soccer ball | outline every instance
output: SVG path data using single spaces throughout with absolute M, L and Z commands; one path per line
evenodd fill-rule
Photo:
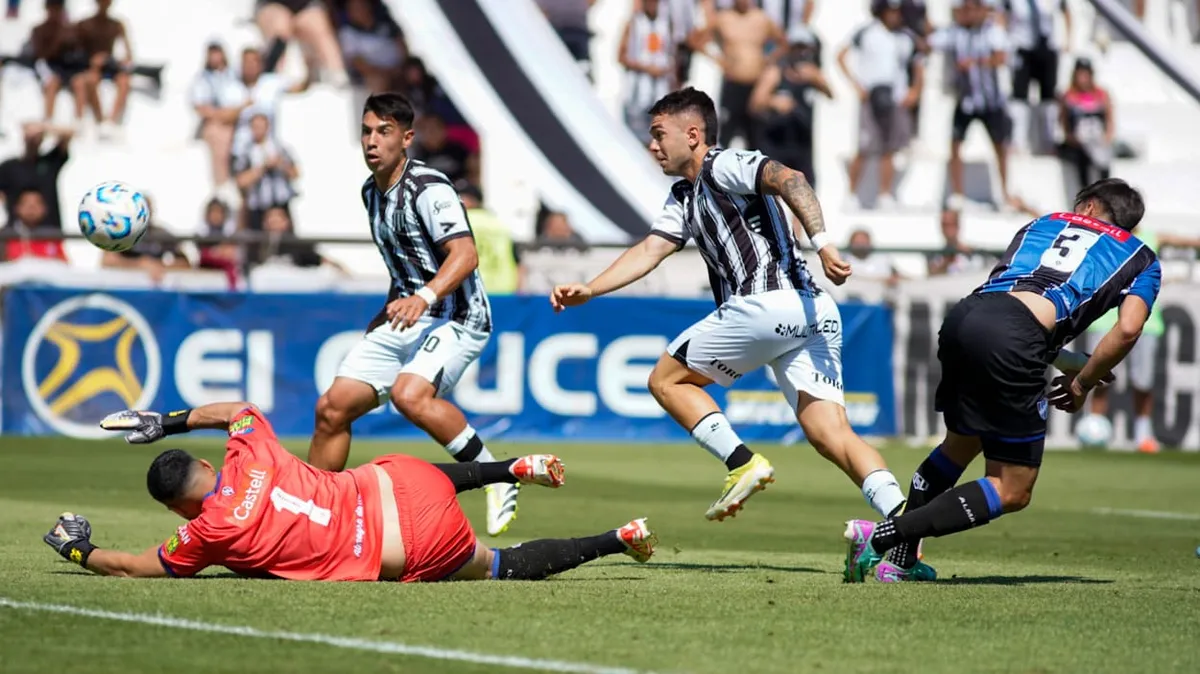
M 150 216 L 148 204 L 143 194 L 127 184 L 117 181 L 109 181 L 100 184 L 88 191 L 80 202 L 78 220 L 81 232 L 92 244 L 103 250 L 121 252 L 133 248 L 147 231 Z
M 1088 414 L 1077 424 L 1076 433 L 1078 438 L 1083 447 L 1095 448 L 1105 446 L 1111 441 L 1113 434 L 1113 425 L 1105 416 L 1096 414 Z

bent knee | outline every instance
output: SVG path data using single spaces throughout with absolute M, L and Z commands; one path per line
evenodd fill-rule
M 403 385 L 394 387 L 391 392 L 391 400 L 396 409 L 406 416 L 420 415 L 425 408 L 433 401 L 436 391 L 430 383 L 422 381 L 416 384 L 407 383 Z
M 341 404 L 328 394 L 324 394 L 318 400 L 315 411 L 316 423 L 319 428 L 326 431 L 344 430 L 350 426 L 356 415 L 345 405 Z
M 1021 487 L 1004 487 L 1003 485 L 999 492 L 1003 512 L 1008 513 L 1016 512 L 1025 509 L 1030 504 L 1032 497 L 1032 487 L 1025 488 Z

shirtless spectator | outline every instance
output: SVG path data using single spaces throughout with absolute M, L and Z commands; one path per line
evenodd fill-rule
M 83 113 L 82 101 L 87 101 L 99 125 L 100 138 L 112 137 L 123 122 L 130 86 L 130 72 L 132 67 L 133 53 L 124 23 L 109 16 L 112 0 L 96 0 L 97 14 L 77 24 L 78 38 L 87 60 L 87 70 L 73 77 L 71 84 L 77 100 L 76 117 L 82 119 Z M 99 83 L 105 79 L 112 80 L 116 86 L 116 94 L 110 114 L 105 116 L 102 110 L 99 95 Z M 124 57 L 118 61 L 113 50 L 118 40 L 123 44 Z
M 44 99 L 44 117 L 46 121 L 52 121 L 57 97 L 64 84 L 69 84 L 74 77 L 86 69 L 86 61 L 80 50 L 77 31 L 68 19 L 64 5 L 66 0 L 46 0 L 46 20 L 33 29 L 30 40 L 35 64 L 34 68 L 43 87 Z M 82 117 L 84 100 L 76 95 L 77 116 Z
M 736 134 L 748 146 L 755 142 L 755 131 L 749 103 L 754 86 L 765 70 L 786 48 L 786 38 L 780 27 L 761 9 L 755 7 L 752 0 L 734 0 L 731 10 L 715 10 L 713 5 L 706 6 L 710 39 L 715 38 L 720 48 L 716 59 L 724 75 L 720 95 L 721 114 L 719 144 L 727 148 Z M 772 46 L 773 57 L 767 57 L 768 45 Z
M 210 150 L 213 184 L 218 192 L 225 192 L 231 180 L 230 168 L 231 154 L 235 127 L 241 114 L 251 103 L 247 89 L 230 68 L 224 48 L 219 43 L 211 43 L 207 46 L 205 67 L 192 84 L 191 101 L 202 122 L 201 135 Z
M 364 85 L 370 94 L 397 89 L 401 81 L 401 70 L 408 51 L 403 33 L 384 6 L 370 0 L 348 0 L 345 13 L 346 21 L 339 29 L 338 34 L 345 60 L 349 65 L 353 81 Z
M 809 26 L 816 8 L 817 0 L 754 0 L 753 4 L 764 11 L 770 18 L 784 30 L 785 34 L 792 29 L 802 26 Z M 735 0 L 716 0 L 716 6 L 718 10 L 728 9 L 734 4 Z
M 331 84 L 344 87 L 348 82 L 345 64 L 327 11 L 321 0 L 255 0 L 255 20 L 265 40 L 269 43 L 280 41 L 285 43 L 297 38 L 306 53 L 314 55 L 319 63 L 308 61 L 307 68 L 315 74 L 320 65 Z

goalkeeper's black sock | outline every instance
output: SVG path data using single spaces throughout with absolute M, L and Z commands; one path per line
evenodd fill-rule
M 453 484 L 457 493 L 481 488 L 489 484 L 500 483 L 518 483 L 517 478 L 510 472 L 510 468 L 518 459 L 483 463 L 473 461 L 469 462 L 450 464 L 434 464 L 435 467 L 442 471 Z
M 493 578 L 500 580 L 539 580 L 574 568 L 603 556 L 623 553 L 627 548 L 614 531 L 595 536 L 569 539 L 546 539 L 531 541 L 508 548 L 494 550 Z
M 966 468 L 958 465 L 945 456 L 940 445 L 931 452 L 914 473 L 903 512 L 911 512 L 924 506 L 936 497 L 954 486 Z M 920 541 L 910 543 L 901 543 L 891 550 L 888 556 L 888 561 L 905 569 L 912 568 L 918 560 L 918 549 Z
M 889 519 L 877 525 L 871 540 L 872 547 L 878 552 L 888 551 L 901 543 L 915 544 L 922 538 L 948 535 L 983 525 L 1001 516 L 1003 512 L 999 494 L 987 477 L 957 487 L 931 500 L 923 507 Z

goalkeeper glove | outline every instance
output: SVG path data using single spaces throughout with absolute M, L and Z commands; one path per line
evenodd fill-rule
M 43 538 L 44 542 L 51 546 L 65 559 L 86 568 L 87 560 L 91 553 L 96 547 L 90 542 L 91 526 L 87 519 L 81 516 L 66 512 L 60 515 L 56 524 Z
M 187 422 L 191 409 L 168 413 L 164 418 L 162 414 L 150 411 L 126 410 L 108 415 L 99 423 L 102 429 L 116 431 L 127 431 L 125 438 L 129 444 L 146 444 L 154 442 L 165 436 L 188 432 Z

